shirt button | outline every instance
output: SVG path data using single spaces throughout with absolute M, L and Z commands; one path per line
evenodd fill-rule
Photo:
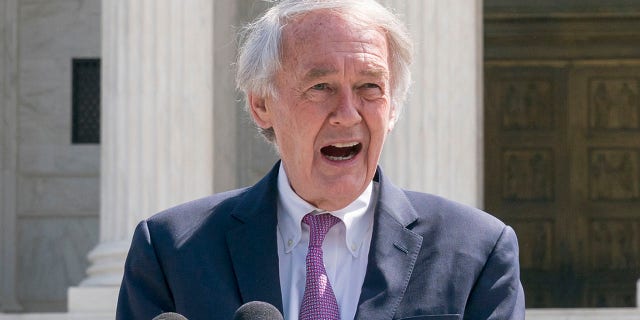
M 354 251 L 355 251 L 359 248 L 358 247 L 356 244 L 352 244 L 351 246 L 351 250 Z
M 289 247 L 293 245 L 293 240 L 291 239 L 288 240 L 288 245 Z

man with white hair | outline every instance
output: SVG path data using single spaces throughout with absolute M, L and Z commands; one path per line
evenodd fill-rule
M 387 135 L 394 128 L 410 83 L 411 43 L 404 27 L 394 15 L 373 0 L 282 0 L 249 26 L 238 59 L 237 85 L 246 94 L 247 108 L 260 132 L 275 146 L 281 159 L 262 180 L 252 187 L 217 194 L 164 211 L 138 224 L 127 260 L 118 304 L 117 319 L 150 319 L 163 312 L 177 312 L 191 319 L 230 319 L 238 307 L 250 301 L 265 301 L 275 306 L 288 319 L 524 319 L 524 296 L 519 277 L 518 246 L 514 231 L 487 213 L 431 195 L 398 189 L 383 174 L 377 164 Z

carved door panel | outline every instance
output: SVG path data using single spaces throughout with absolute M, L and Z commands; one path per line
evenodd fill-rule
M 572 259 L 567 230 L 569 223 L 569 181 L 565 92 L 566 69 L 554 67 L 537 67 L 499 66 L 486 68 L 485 137 L 485 199 L 486 209 L 513 227 L 519 237 L 522 278 L 529 307 L 544 305 L 563 306 L 556 302 L 570 303 L 570 293 L 576 282 L 572 278 Z M 547 290 L 560 283 L 564 284 L 555 290 Z
M 575 224 L 580 224 L 577 247 L 580 252 L 580 264 L 585 275 L 583 301 L 590 306 L 633 306 L 635 299 L 635 283 L 640 276 L 640 86 L 640 67 L 595 67 L 578 65 L 570 70 L 569 92 L 570 136 L 572 154 L 571 163 L 571 184 L 572 208 Z
M 640 275 L 640 106 L 640 68 L 599 68 L 559 62 L 543 66 L 487 65 L 485 84 L 485 150 L 486 158 L 485 201 L 487 210 L 514 227 L 519 237 L 521 266 L 528 307 L 570 307 L 633 306 L 635 294 L 635 281 Z

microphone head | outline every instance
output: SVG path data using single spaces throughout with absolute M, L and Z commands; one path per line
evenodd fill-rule
M 282 315 L 278 309 L 274 306 L 266 302 L 258 301 L 252 301 L 244 304 L 236 310 L 233 319 L 236 320 L 284 320 Z
M 165 312 L 153 318 L 152 320 L 188 320 L 187 318 L 177 313 L 169 312 Z

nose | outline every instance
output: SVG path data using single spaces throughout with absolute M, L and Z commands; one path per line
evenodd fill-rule
M 352 92 L 348 91 L 342 91 L 342 93 L 336 95 L 335 107 L 330 116 L 330 123 L 333 125 L 337 125 L 349 127 L 359 123 L 362 119 L 360 112 L 359 104 L 359 100 Z

